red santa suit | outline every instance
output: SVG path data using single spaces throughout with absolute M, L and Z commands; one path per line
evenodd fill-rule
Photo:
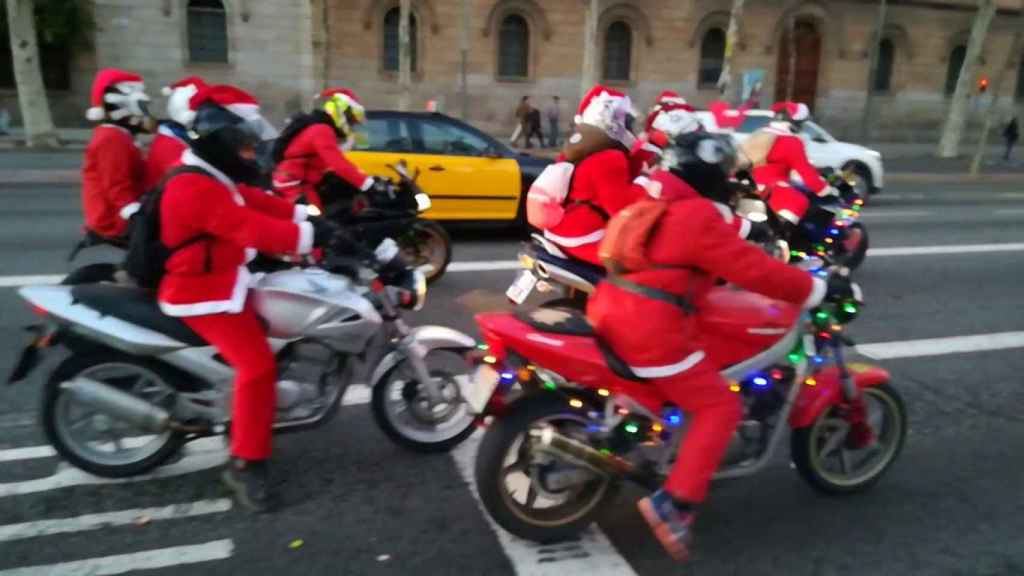
M 772 122 L 762 131 L 774 136 L 774 141 L 762 165 L 754 167 L 752 174 L 759 187 L 763 187 L 762 196 L 767 199 L 770 208 L 779 216 L 794 224 L 800 223 L 809 206 L 809 200 L 804 192 L 793 187 L 790 180 L 793 170 L 799 175 L 804 187 L 819 196 L 830 188 L 808 159 L 804 141 L 792 132 L 790 122 Z M 781 102 L 772 107 L 775 113 L 785 111 L 795 122 L 809 119 L 809 111 L 806 105 L 788 102 Z
M 667 144 L 669 139 L 682 134 L 698 131 L 703 128 L 697 118 L 693 115 L 694 109 L 684 98 L 674 91 L 664 91 L 658 97 L 655 104 L 648 113 L 645 124 L 645 130 L 631 151 L 631 163 L 639 173 L 647 173 L 656 167 L 661 158 L 662 151 Z
M 665 487 L 677 499 L 699 504 L 706 496 L 707 486 L 729 442 L 742 411 L 739 396 L 728 390 L 728 384 L 706 356 L 698 322 L 701 301 L 718 278 L 776 299 L 812 307 L 821 302 L 826 290 L 825 283 L 805 272 L 776 261 L 755 246 L 738 238 L 717 207 L 669 172 L 657 171 L 651 177 L 654 187 L 670 205 L 648 243 L 647 258 L 659 267 L 624 275 L 624 279 L 687 299 L 698 309 L 693 315 L 674 305 L 629 291 L 609 282 L 602 282 L 588 302 L 587 316 L 600 336 L 639 376 L 650 380 L 666 398 L 691 415 L 691 426 Z
M 627 151 L 635 144 L 635 138 L 626 128 L 626 116 L 632 113 L 632 106 L 626 94 L 601 86 L 596 86 L 582 99 L 575 123 L 598 128 L 623 147 L 605 149 L 586 156 L 575 167 L 570 188 L 565 203 L 566 209 L 564 218 L 556 225 L 544 231 L 546 237 L 572 256 L 596 265 L 602 265 L 597 254 L 608 219 L 630 204 L 646 194 L 642 186 L 644 178 L 635 176 Z
M 195 119 L 195 111 L 190 104 L 190 100 L 200 89 L 208 86 L 202 78 L 192 76 L 177 81 L 162 89 L 162 93 L 168 98 L 167 109 L 169 121 L 161 122 L 148 151 L 146 161 L 144 190 L 152 190 L 170 169 L 180 164 L 182 155 L 189 147 L 185 139 L 185 132 Z

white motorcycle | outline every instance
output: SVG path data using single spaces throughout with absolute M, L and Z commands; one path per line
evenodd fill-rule
M 82 469 L 105 478 L 139 475 L 165 463 L 193 439 L 230 433 L 233 371 L 213 348 L 178 319 L 163 315 L 151 294 L 135 288 L 110 284 L 24 287 L 18 292 L 43 319 L 11 375 L 11 383 L 23 380 L 38 364 L 43 350 L 62 345 L 72 353 L 52 372 L 45 386 L 42 419 L 47 438 L 64 459 Z M 475 416 L 463 400 L 462 388 L 468 381 L 467 353 L 477 345 L 473 337 L 442 326 L 409 327 L 401 318 L 400 309 L 421 309 L 428 289 L 422 272 L 409 270 L 386 285 L 374 270 L 376 262 L 328 255 L 324 268 L 295 269 L 266 274 L 255 282 L 249 298 L 265 323 L 278 363 L 275 433 L 318 427 L 337 412 L 346 389 L 355 381 L 359 366 L 369 374 L 373 414 L 380 427 L 395 443 L 424 452 L 449 450 L 474 432 Z

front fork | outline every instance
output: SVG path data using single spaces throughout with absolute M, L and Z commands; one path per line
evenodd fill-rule
M 837 334 L 833 346 L 834 357 L 840 380 L 840 384 L 844 402 L 839 407 L 844 419 L 849 423 L 850 429 L 846 445 L 853 449 L 862 448 L 874 441 L 874 433 L 868 421 L 867 410 L 862 391 L 856 384 L 844 361 L 843 352 L 843 345 L 848 342 L 841 334 Z
M 441 388 L 431 375 L 426 362 L 427 348 L 410 336 L 413 332 L 400 316 L 386 289 L 381 292 L 381 302 L 385 317 L 391 319 L 398 350 L 407 358 L 415 377 L 422 385 L 432 408 L 445 402 Z

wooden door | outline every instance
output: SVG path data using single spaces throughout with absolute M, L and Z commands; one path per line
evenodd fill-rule
M 797 20 L 795 27 L 795 46 L 796 50 L 795 67 L 796 73 L 793 85 L 792 101 L 806 103 L 813 111 L 816 99 L 822 47 L 822 38 L 814 22 L 805 20 Z M 786 100 L 790 77 L 790 45 L 789 31 L 787 28 L 780 39 L 778 56 L 775 97 L 777 101 Z

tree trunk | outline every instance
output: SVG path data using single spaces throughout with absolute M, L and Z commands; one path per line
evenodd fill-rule
M 998 110 L 998 106 L 1003 85 L 1009 69 L 1013 67 L 1024 44 L 1024 12 L 1018 18 L 1018 28 L 1006 57 L 1004 64 L 997 70 L 992 87 L 992 101 L 984 116 L 984 121 L 978 144 L 970 168 L 970 175 L 977 176 L 980 172 L 982 162 L 988 146 L 988 139 L 993 122 Z
M 796 78 L 796 72 L 797 56 L 796 51 L 797 47 L 796 34 L 796 16 L 795 14 L 789 19 L 788 26 L 788 70 L 786 92 L 786 101 L 793 101 Z
M 590 88 L 597 83 L 597 65 L 596 61 L 597 43 L 597 28 L 600 4 L 600 0 L 590 0 L 586 12 L 584 24 L 584 37 L 583 58 L 580 93 L 582 98 Z
M 46 91 L 43 83 L 34 16 L 34 0 L 6 0 L 6 6 L 15 80 L 27 147 L 54 147 L 59 145 L 59 139 L 51 117 Z
M 886 20 L 887 0 L 880 0 L 880 4 L 871 45 L 869 49 L 869 63 L 864 107 L 860 127 L 861 132 L 860 136 L 861 142 L 867 142 L 870 138 L 873 113 L 873 98 L 877 81 L 879 53 Z
M 322 61 L 322 77 L 323 83 L 322 88 L 327 89 L 330 84 L 331 46 L 331 36 L 330 17 L 329 0 L 321 0 L 322 15 L 321 19 L 322 33 L 323 34 L 322 43 L 323 56 Z
M 401 0 L 400 5 L 399 40 L 399 85 L 400 89 L 399 110 L 408 111 L 411 105 L 411 81 L 412 71 L 410 33 L 411 0 Z
M 939 158 L 952 158 L 958 156 L 960 141 L 967 122 L 968 106 L 981 52 L 984 45 L 988 30 L 996 9 L 995 0 L 979 0 L 979 8 L 973 24 L 964 62 L 959 75 L 952 101 L 943 129 L 937 152 Z
M 469 113 L 468 74 L 468 57 L 471 31 L 470 8 L 470 0 L 461 0 L 461 25 L 460 44 L 461 54 L 460 77 L 461 114 L 464 121 L 468 121 Z
M 739 34 L 742 24 L 742 20 L 745 3 L 745 0 L 733 0 L 730 16 L 729 24 L 726 36 L 726 44 L 724 54 L 722 71 L 718 83 L 720 94 L 724 100 L 732 84 L 732 67 L 734 56 L 735 48 L 738 42 Z

